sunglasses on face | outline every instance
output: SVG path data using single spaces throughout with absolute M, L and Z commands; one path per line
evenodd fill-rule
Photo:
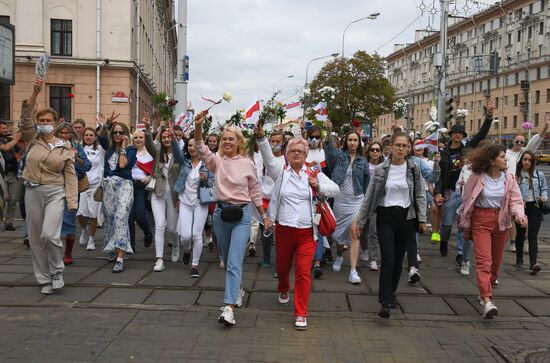
M 316 140 L 320 140 L 321 138 L 321 136 L 310 136 L 309 139 L 311 140 L 315 139 Z
M 372 152 L 381 152 L 381 149 L 379 148 L 370 148 L 369 151 Z
M 516 144 L 521 144 L 521 145 L 525 144 L 525 142 L 520 140 L 514 141 L 515 143 Z
M 125 135 L 123 131 L 113 131 L 112 135 L 113 134 L 115 136 L 120 135 L 118 136 L 122 136 Z

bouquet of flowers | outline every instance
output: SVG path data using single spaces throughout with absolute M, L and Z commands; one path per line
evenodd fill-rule
M 395 116 L 395 119 L 399 119 L 405 116 L 409 103 L 403 99 L 401 98 L 393 103 L 392 108 L 393 111 Z
M 456 115 L 457 123 L 464 125 L 466 118 L 468 115 L 468 110 L 466 109 L 459 109 L 456 111 Z
M 173 120 L 174 116 L 174 107 L 178 102 L 177 100 L 166 95 L 166 93 L 159 93 L 152 96 L 152 100 L 153 104 L 158 110 L 158 114 L 163 121 L 168 120 Z

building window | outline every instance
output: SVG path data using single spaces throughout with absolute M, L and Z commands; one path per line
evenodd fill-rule
M 5 120 L 10 120 L 10 86 L 8 85 L 0 84 L 0 119 Z
M 546 103 L 550 103 L 550 88 L 548 89 L 546 89 Z
M 533 28 L 534 27 L 530 26 L 528 28 L 528 39 L 531 39 L 532 37 L 533 32 Z
M 517 42 L 520 42 L 521 40 L 521 30 L 518 30 L 517 33 Z
M 470 130 L 473 131 L 473 120 L 470 120 Z
M 72 20 L 51 19 L 51 55 L 68 56 L 72 56 Z
M 506 96 L 508 95 L 504 96 L 504 106 L 508 106 L 508 96 Z
M 513 127 L 514 129 L 517 128 L 517 115 L 514 115 L 513 118 Z
M 535 113 L 534 116 L 534 127 L 538 127 L 539 125 L 539 113 Z
M 535 93 L 535 104 L 539 104 L 540 102 L 540 90 L 537 90 Z
M 499 105 L 499 97 L 496 97 L 495 100 L 495 108 L 498 109 Z
M 536 74 L 537 80 L 540 80 L 541 78 L 541 69 L 539 66 L 536 70 Z
M 478 119 L 477 126 L 478 129 L 480 129 L 481 125 L 481 119 Z
M 57 86 L 50 86 L 50 105 L 58 114 L 59 118 L 63 117 L 66 122 L 72 122 L 72 116 L 71 87 Z
M 518 106 L 518 94 L 514 94 L 514 106 Z
M 519 73 L 515 73 L 515 83 L 513 84 L 518 84 L 519 82 Z
M 541 22 L 539 24 L 539 34 L 542 35 L 543 35 L 544 31 L 544 24 L 545 23 Z
M 508 33 L 507 36 L 507 45 L 510 46 L 512 45 L 512 33 Z
M 508 120 L 507 116 L 504 116 L 504 121 L 503 119 L 504 124 L 504 128 L 505 130 L 508 126 Z

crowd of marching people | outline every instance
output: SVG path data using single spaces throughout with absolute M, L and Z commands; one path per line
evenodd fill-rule
M 243 263 L 246 255 L 255 256 L 261 243 L 263 268 L 275 264 L 279 304 L 290 302 L 290 272 L 294 266 L 294 307 L 295 329 L 306 330 L 311 279 L 320 279 L 330 261 L 333 272 L 340 272 L 348 258 L 347 282 L 362 284 L 357 268 L 359 261 L 366 262 L 370 271 L 379 271 L 379 316 L 388 319 L 398 303 L 397 292 L 406 254 L 408 284 L 420 282 L 419 234 L 426 233 L 431 221 L 431 240 L 444 258 L 448 254 L 453 225 L 457 222 L 455 263 L 460 274 L 469 276 L 473 257 L 484 318 L 490 319 L 499 313 L 492 296 L 506 247 L 516 252 L 516 267 L 535 275 L 542 269 L 537 260 L 537 237 L 543 217 L 548 211 L 548 188 L 544 174 L 535 167 L 535 153 L 550 124 L 548 117 L 542 131 L 527 142 L 522 134 L 515 135 L 511 150 L 487 138 L 493 117 L 494 104 L 488 103 L 483 124 L 477 134 L 469 138 L 463 125 L 456 124 L 450 129 L 448 142 L 435 147 L 420 137 L 414 139 L 397 128 L 391 135 L 369 141 L 353 128 L 341 135 L 334 133 L 329 120 L 323 127 L 314 125 L 296 135 L 277 130 L 268 134 L 260 124 L 253 131 L 258 146 L 253 155 L 245 151 L 246 141 L 240 128 L 226 127 L 218 134 L 202 135 L 202 125 L 208 112 L 201 112 L 195 117 L 194 130 L 188 133 L 168 121 L 153 129 L 154 122 L 147 113 L 143 118 L 144 129 L 131 132 L 124 120 L 117 120 L 118 115 L 98 116 L 97 127 L 87 127 L 86 121 L 59 122 L 56 111 L 35 104 L 44 82 L 37 78 L 30 96 L 22 105 L 21 119 L 10 137 L 7 125 L 0 125 L 0 146 L 5 164 L 5 230 L 12 230 L 16 204 L 20 204 L 26 243 L 30 247 L 35 277 L 45 295 L 62 288 L 64 267 L 75 263 L 72 252 L 76 241 L 90 252 L 100 247 L 113 264 L 112 273 L 124 273 L 125 256 L 153 244 L 151 270 L 160 273 L 171 265 L 165 264 L 165 246 L 172 262 L 182 261 L 189 266 L 189 277 L 200 277 L 202 252 L 206 247 L 219 257 L 219 266 L 225 270 L 225 288 L 219 323 L 235 325 L 235 308 L 243 305 Z M 143 232 L 143 245 L 136 242 L 136 223 Z M 529 266 L 524 268 L 524 245 L 528 246 Z M 99 225 L 104 229 L 104 241 L 95 238 Z

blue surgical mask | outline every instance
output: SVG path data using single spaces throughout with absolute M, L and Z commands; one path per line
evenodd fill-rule
M 271 148 L 272 152 L 281 152 L 283 147 L 283 145 L 281 144 L 279 145 L 271 145 Z
M 37 128 L 38 133 L 43 134 L 49 134 L 53 133 L 54 129 L 54 126 L 52 125 L 36 125 L 36 130 Z

